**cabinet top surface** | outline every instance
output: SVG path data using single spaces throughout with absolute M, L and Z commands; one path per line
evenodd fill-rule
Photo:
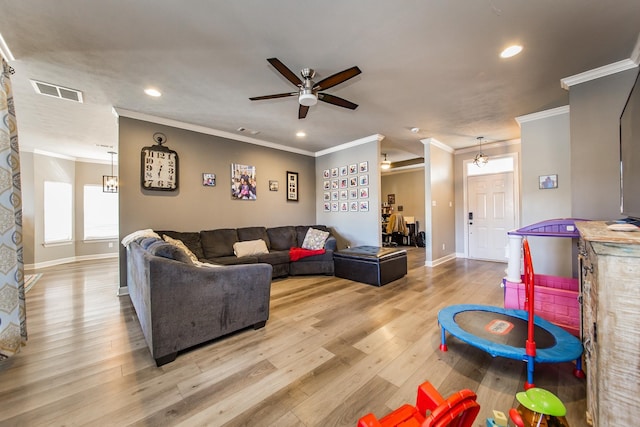
M 626 244 L 635 244 L 640 245 L 640 231 L 633 232 L 615 231 L 609 230 L 605 221 L 576 221 L 576 225 L 581 235 L 585 240 L 597 242 L 606 242 Z

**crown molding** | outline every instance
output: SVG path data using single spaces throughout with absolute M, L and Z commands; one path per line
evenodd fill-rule
M 637 50 L 640 49 L 637 43 L 634 51 L 636 55 L 636 60 L 630 59 L 626 59 L 591 70 L 561 79 L 561 87 L 566 90 L 569 90 L 571 86 L 572 86 L 614 74 L 634 68 L 638 66 Z
M 380 142 L 386 137 L 380 134 L 374 134 L 369 136 L 365 137 L 333 147 L 323 150 L 319 151 L 315 153 L 315 157 L 319 157 L 328 154 L 340 151 L 364 144 L 377 141 Z
M 192 124 L 179 121 L 128 110 L 117 107 L 113 107 L 113 111 L 120 117 L 125 117 L 157 124 L 164 125 L 205 134 L 248 143 L 278 150 L 314 157 L 315 153 L 305 150 L 298 149 L 266 141 L 211 128 L 199 125 Z
M 456 151 L 455 150 L 434 138 L 431 137 L 429 138 L 422 139 L 419 141 L 426 145 L 433 145 L 438 148 L 442 149 L 442 150 L 450 153 L 454 153 Z
M 519 126 L 520 126 L 524 123 L 537 120 L 569 113 L 570 111 L 570 106 L 566 105 L 568 106 L 564 106 L 529 114 L 516 117 L 515 119 Z

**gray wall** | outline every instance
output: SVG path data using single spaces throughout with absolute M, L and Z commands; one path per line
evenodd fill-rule
M 220 228 L 234 228 L 246 226 L 268 226 L 311 224 L 316 220 L 315 159 L 309 156 L 291 153 L 191 131 L 128 118 L 119 117 L 120 237 L 137 230 L 149 228 L 182 231 L 196 231 Z M 176 151 L 179 157 L 179 189 L 174 192 L 150 191 L 140 189 L 140 155 L 142 147 L 154 145 L 152 137 L 155 132 L 163 132 L 167 138 L 166 146 Z M 257 182 L 257 200 L 232 200 L 231 195 L 231 163 L 256 166 Z M 299 172 L 299 202 L 286 201 L 285 182 L 287 171 Z M 216 173 L 216 187 L 206 187 L 202 185 L 202 173 Z M 268 180 L 279 180 L 279 192 L 269 191 Z M 123 274 L 125 261 L 121 248 L 121 286 L 126 286 Z
M 544 220 L 571 217 L 571 155 L 569 111 L 560 114 L 522 123 L 521 128 L 522 171 L 521 194 L 522 205 L 521 216 L 521 226 L 527 226 Z M 533 263 L 536 273 L 568 277 L 572 277 L 575 261 L 572 238 L 529 237 Z M 539 176 L 558 174 L 558 189 L 539 189 Z
M 572 216 L 581 218 L 610 220 L 620 218 L 620 188 L 619 119 L 638 72 L 636 68 L 570 87 L 569 94 L 570 103 L 571 155 Z
M 455 210 L 454 155 L 430 143 L 426 148 L 430 150 L 430 165 L 429 169 L 431 188 L 430 199 L 425 202 L 430 205 L 431 220 L 430 229 L 426 229 L 427 239 L 431 244 L 431 252 L 427 251 L 427 262 L 434 262 L 456 253 L 455 240 Z
M 337 236 L 339 248 L 364 245 L 381 246 L 380 175 L 379 167 L 380 155 L 379 142 L 377 136 L 371 138 L 371 142 L 366 142 L 353 147 L 322 155 L 316 158 L 316 182 L 317 204 L 316 215 L 317 223 L 329 225 Z M 323 170 L 355 164 L 368 161 L 369 191 L 369 203 L 369 212 L 324 212 L 323 205 Z

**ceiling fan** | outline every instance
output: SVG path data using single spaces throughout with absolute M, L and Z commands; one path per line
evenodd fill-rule
M 355 66 L 332 75 L 316 83 L 313 80 L 315 73 L 314 69 L 308 68 L 301 69 L 302 80 L 281 62 L 276 58 L 268 58 L 267 61 L 281 74 L 292 83 L 298 87 L 298 91 L 248 98 L 252 101 L 262 100 L 294 96 L 298 96 L 299 106 L 298 118 L 302 119 L 306 117 L 309 107 L 316 104 L 318 100 L 342 107 L 354 110 L 358 107 L 358 105 L 339 97 L 327 93 L 319 92 L 335 86 L 360 74 L 362 70 Z

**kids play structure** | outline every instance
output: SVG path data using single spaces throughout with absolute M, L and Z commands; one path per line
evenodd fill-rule
M 579 290 L 578 279 L 540 274 L 535 274 L 535 314 L 563 328 L 575 336 L 580 337 L 580 307 L 578 298 Z M 507 233 L 509 240 L 509 258 L 507 272 L 507 277 L 503 279 L 504 291 L 504 308 L 523 309 L 526 296 L 525 288 L 520 271 L 521 251 L 523 238 L 527 236 L 533 236 L 563 238 L 578 238 L 579 234 L 574 221 L 585 221 L 578 219 L 569 218 L 542 221 Z
M 446 338 L 447 332 L 465 343 L 472 345 L 488 353 L 494 357 L 499 356 L 527 362 L 527 380 L 525 390 L 534 387 L 534 363 L 556 363 L 576 361 L 574 375 L 581 378 L 585 376 L 581 368 L 581 357 L 583 349 L 581 342 L 567 331 L 534 314 L 535 301 L 534 282 L 534 274 L 528 242 L 525 238 L 522 242 L 524 261 L 524 285 L 525 289 L 524 310 L 508 309 L 499 307 L 467 304 L 450 306 L 443 309 L 438 313 L 438 321 L 441 327 L 441 351 L 447 351 Z

